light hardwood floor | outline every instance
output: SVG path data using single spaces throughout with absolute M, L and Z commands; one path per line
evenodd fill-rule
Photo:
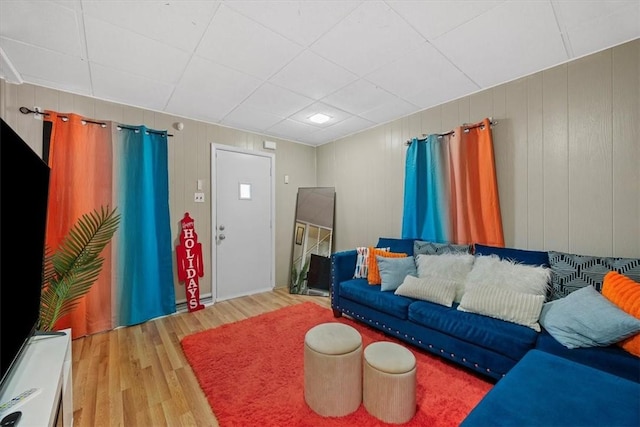
M 180 313 L 146 322 L 142 324 L 75 339 L 72 343 L 73 371 L 74 427 L 99 426 L 153 427 L 158 426 L 219 426 L 217 421 L 193 373 L 182 352 L 180 341 L 185 336 L 227 323 L 237 321 L 283 307 L 308 301 L 312 301 L 324 307 L 330 307 L 330 300 L 326 297 L 291 295 L 286 288 L 277 288 L 273 291 L 219 302 L 194 313 Z

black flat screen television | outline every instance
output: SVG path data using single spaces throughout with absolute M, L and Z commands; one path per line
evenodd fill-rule
M 0 142 L 0 371 L 1 375 L 0 396 L 3 396 L 6 385 L 13 374 L 17 363 L 35 332 L 38 324 L 42 282 L 50 169 L 35 151 L 1 118 Z M 13 397 L 5 397 L 4 401 Z

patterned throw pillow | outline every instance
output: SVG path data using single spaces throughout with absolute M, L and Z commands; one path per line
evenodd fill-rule
M 430 255 L 434 255 L 446 253 L 471 253 L 471 245 L 467 245 L 448 243 L 441 243 L 425 241 L 416 240 L 414 243 L 414 256 L 421 254 Z
M 640 283 L 640 259 L 589 256 L 572 254 L 553 251 L 549 251 L 549 261 L 552 272 L 552 294 L 550 299 L 554 300 L 565 297 L 575 290 L 588 286 L 592 286 L 601 293 L 604 276 L 610 271 L 616 271 Z
M 603 283 L 602 295 L 628 314 L 629 314 L 640 320 L 640 283 L 637 282 L 615 271 L 611 271 L 605 275 Z M 636 334 L 618 343 L 617 344 L 630 353 L 640 357 L 640 334 Z
M 357 256 L 356 265 L 354 274 L 354 278 L 368 278 L 369 253 L 369 247 L 356 247 Z M 380 248 L 380 249 L 388 251 L 390 248 Z
M 368 274 L 367 278 L 370 285 L 381 285 L 381 279 L 378 266 L 376 257 L 377 255 L 385 257 L 393 257 L 397 258 L 402 257 L 407 257 L 407 253 L 398 253 L 390 252 L 386 250 L 379 248 L 369 247 L 369 255 Z

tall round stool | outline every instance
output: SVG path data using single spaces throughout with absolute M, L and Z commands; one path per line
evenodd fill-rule
M 364 351 L 363 386 L 363 404 L 368 413 L 380 420 L 389 423 L 401 424 L 407 422 L 416 414 L 416 359 L 412 352 L 400 345 L 395 343 L 382 341 L 373 343 L 367 346 Z
M 319 324 L 311 329 L 305 334 L 304 351 L 304 393 L 305 401 L 313 411 L 322 416 L 329 417 L 335 417 L 344 416 L 356 411 L 362 402 L 362 339 L 360 333 L 351 326 L 336 322 Z

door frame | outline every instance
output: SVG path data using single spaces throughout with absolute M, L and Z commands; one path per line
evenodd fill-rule
M 271 237 L 271 271 L 269 279 L 269 285 L 272 290 L 275 286 L 275 214 L 275 182 L 274 178 L 275 164 L 275 154 L 256 150 L 245 149 L 227 145 L 215 143 L 211 143 L 211 173 L 210 177 L 211 193 L 211 251 L 212 257 L 211 262 L 212 268 L 211 281 L 211 286 L 212 304 L 217 303 L 217 208 L 216 165 L 216 156 L 218 151 L 225 151 L 268 158 L 270 161 L 270 175 L 271 207 L 270 211 Z

